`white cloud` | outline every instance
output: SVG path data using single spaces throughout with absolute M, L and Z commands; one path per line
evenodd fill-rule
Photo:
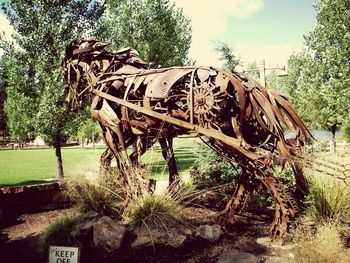
M 10 24 L 10 23 L 6 17 L 3 13 L 0 13 L 0 29 L 1 33 L 5 33 L 5 36 L 7 40 L 13 40 L 11 36 L 11 34 L 15 32 L 13 28 Z
M 247 18 L 249 17 L 263 7 L 263 0 L 226 0 L 223 2 L 228 2 L 224 4 L 227 5 L 227 13 L 231 15 L 238 18 Z
M 227 30 L 227 16 L 231 16 L 242 19 L 249 18 L 263 6 L 263 0 L 217 0 L 219 1 L 205 0 L 198 1 L 190 0 L 172 0 L 175 2 L 176 6 L 182 8 L 185 14 L 192 19 L 192 44 L 189 53 L 191 58 L 195 59 L 198 65 L 210 65 L 221 66 L 222 62 L 218 60 L 218 55 L 214 50 L 214 46 L 213 41 L 217 39 L 219 35 Z

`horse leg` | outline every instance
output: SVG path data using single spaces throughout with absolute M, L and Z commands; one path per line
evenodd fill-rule
M 168 156 L 169 178 L 169 185 L 171 185 L 175 182 L 179 180 L 179 177 L 177 165 L 175 155 L 173 149 L 173 138 L 169 138 L 167 139 L 168 145 L 168 150 L 169 148 Z
M 168 166 L 169 172 L 169 188 L 172 188 L 177 181 L 178 183 L 179 177 L 175 156 L 173 150 L 173 143 L 172 138 L 159 138 L 158 140 L 160 144 L 162 151 L 163 158 L 164 158 Z
M 102 154 L 100 158 L 100 167 L 104 169 L 106 169 L 111 166 L 111 162 L 113 158 L 113 152 L 109 149 L 111 148 L 107 148 Z
M 270 173 L 266 176 L 261 177 L 260 180 L 269 191 L 273 197 L 275 202 L 275 217 L 273 223 L 271 224 L 269 234 L 272 239 L 278 238 L 288 231 L 288 228 L 291 221 L 296 215 L 298 211 L 295 200 L 291 198 L 286 199 L 286 195 L 283 189 L 276 178 Z
M 147 141 L 146 137 L 141 136 L 137 136 L 137 138 L 133 144 L 133 151 L 129 156 L 130 159 L 132 164 L 133 165 L 137 167 L 141 167 L 140 158 L 146 151 L 146 150 L 150 148 L 153 143 L 147 142 Z
M 305 199 L 306 197 L 310 192 L 309 186 L 307 180 L 304 175 L 303 170 L 302 164 L 296 162 L 292 162 L 291 165 L 295 176 L 296 184 L 296 188 L 294 193 L 293 196 L 298 203 L 299 204 L 301 205 Z
M 244 210 L 247 206 L 251 196 L 253 192 L 258 186 L 260 182 L 256 178 L 246 171 L 242 171 L 239 177 L 238 182 L 233 195 L 231 199 L 228 201 L 224 210 L 220 212 L 218 219 L 219 225 L 233 224 L 235 221 L 235 214 Z
M 138 136 L 138 137 L 133 146 L 134 151 L 129 155 L 131 162 L 134 166 L 142 168 L 142 166 L 139 160 L 142 155 L 154 144 L 155 140 L 153 139 L 149 140 L 145 137 Z M 156 187 L 156 180 L 154 179 L 149 179 L 148 186 L 148 190 L 152 195 L 155 191 Z

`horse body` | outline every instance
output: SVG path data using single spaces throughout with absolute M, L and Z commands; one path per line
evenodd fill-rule
M 109 164 L 113 155 L 124 172 L 126 163 L 137 163 L 138 158 L 156 141 L 160 142 L 163 155 L 169 167 L 170 183 L 174 182 L 178 176 L 175 158 L 172 149 L 172 138 L 193 131 L 208 138 L 205 142 L 223 157 L 240 165 L 242 170 L 235 193 L 222 213 L 221 220 L 225 224 L 234 221 L 234 214 L 244 206 L 251 193 L 261 184 L 267 188 L 275 200 L 276 206 L 275 220 L 271 227 L 271 235 L 281 235 L 287 228 L 289 221 L 298 213 L 294 198 L 286 198 L 277 179 L 273 175 L 272 170 L 273 164 L 277 159 L 281 164 L 290 163 L 293 168 L 297 183 L 298 201 L 302 200 L 308 189 L 301 167 L 295 160 L 303 150 L 304 142 L 310 136 L 308 131 L 286 97 L 276 91 L 265 89 L 256 82 L 234 73 L 229 73 L 213 67 L 178 67 L 151 69 L 130 49 L 115 53 L 108 52 L 104 47 L 108 44 L 94 39 L 74 40 L 66 49 L 66 56 L 62 64 L 65 74 L 67 89 L 67 100 L 72 110 L 76 110 L 80 102 L 92 98 L 91 112 L 101 125 L 108 149 L 101 158 L 105 165 Z M 139 147 L 129 157 L 126 152 L 127 147 L 138 142 Z M 284 129 L 295 131 L 295 139 L 285 140 Z M 125 175 L 126 182 L 130 179 Z

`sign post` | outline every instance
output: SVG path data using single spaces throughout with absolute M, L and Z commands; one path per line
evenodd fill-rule
M 49 262 L 47 263 L 79 263 L 79 261 L 80 251 L 78 247 L 68 247 L 54 246 L 50 246 L 49 251 Z

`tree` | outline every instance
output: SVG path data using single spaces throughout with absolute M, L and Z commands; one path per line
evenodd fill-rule
M 228 71 L 230 72 L 234 72 L 236 67 L 240 64 L 240 61 L 238 57 L 237 59 L 233 53 L 232 47 L 231 49 L 226 43 L 222 42 L 218 42 L 217 46 L 215 49 L 220 55 L 220 60 L 226 61 L 225 62 L 223 66 L 223 69 Z
M 94 146 L 95 137 L 96 139 L 98 135 L 99 137 L 100 130 L 99 126 L 92 118 L 88 118 L 83 124 L 84 125 L 80 125 L 77 136 L 81 140 L 81 144 L 83 148 L 84 146 L 84 141 L 87 140 L 91 140 Z
M 63 177 L 63 171 L 61 151 L 61 144 L 67 127 L 72 117 L 67 111 L 63 104 L 63 83 L 60 65 L 65 46 L 76 36 L 92 29 L 95 22 L 103 13 L 104 7 L 99 1 L 91 0 L 92 1 L 69 0 L 64 1 L 56 0 L 47 1 L 39 0 L 28 1 L 22 0 L 15 0 L 3 3 L 2 8 L 17 33 L 14 37 L 19 48 L 9 51 L 10 60 L 6 68 L 10 78 L 8 85 L 7 112 L 10 121 L 15 119 L 17 127 L 23 128 L 25 134 L 29 132 L 28 127 L 41 135 L 48 144 L 54 147 L 57 159 L 59 177 Z M 16 115 L 21 116 L 16 119 Z
M 34 80 L 34 67 L 32 62 L 29 58 L 27 54 L 22 51 L 18 51 L 12 47 L 6 50 L 7 53 L 3 56 L 3 67 L 4 75 L 6 75 L 6 82 L 4 83 L 4 88 L 6 91 L 6 100 L 4 106 L 4 110 L 8 119 L 7 123 L 10 133 L 11 138 L 20 142 L 25 140 L 33 135 L 34 131 L 34 119 L 37 105 L 39 101 L 39 88 L 35 89 L 31 88 L 31 84 Z
M 5 139 L 7 135 L 7 117 L 4 107 L 6 99 L 6 91 L 5 89 L 7 85 L 7 77 L 5 69 L 5 59 L 4 57 L 0 57 L 0 135 L 4 136 L 3 137 L 3 139 Z
M 266 87 L 268 88 L 277 90 L 280 89 L 280 79 L 278 75 L 277 70 L 273 69 L 266 77 Z
M 259 80 L 260 76 L 260 71 L 258 65 L 256 61 L 252 62 L 251 62 L 247 64 L 247 68 L 244 73 L 250 77 L 256 80 Z
M 310 102 L 310 98 L 311 94 L 308 94 L 306 87 L 313 81 L 313 77 L 316 73 L 311 70 L 313 59 L 309 52 L 302 52 L 291 55 L 288 61 L 288 75 L 281 80 L 280 89 L 288 94 L 292 97 L 292 102 L 295 107 L 302 118 L 308 125 L 308 126 L 313 128 L 317 127 L 314 123 L 314 115 L 316 114 L 317 108 L 312 106 Z
M 175 7 L 175 5 L 168 0 L 130 0 L 126 1 L 116 0 L 107 2 L 108 6 L 107 11 L 100 20 L 96 32 L 96 36 L 112 43 L 112 48 L 119 49 L 129 46 L 137 50 L 145 61 L 150 62 L 156 67 L 161 66 L 165 67 L 170 66 L 183 65 L 189 63 L 188 52 L 191 42 L 191 31 L 190 20 L 184 16 L 182 10 Z
M 297 107 L 303 116 L 307 116 L 307 120 L 312 128 L 321 128 L 329 130 L 332 134 L 333 150 L 335 153 L 335 133 L 343 124 L 346 118 L 350 113 L 349 105 L 350 97 L 350 43 L 349 39 L 350 25 L 350 5 L 348 0 L 317 0 L 315 5 L 317 13 L 317 23 L 315 29 L 305 36 L 307 46 L 308 50 L 291 58 L 289 73 L 293 75 L 295 82 L 297 86 L 291 89 L 294 96 L 297 101 Z

